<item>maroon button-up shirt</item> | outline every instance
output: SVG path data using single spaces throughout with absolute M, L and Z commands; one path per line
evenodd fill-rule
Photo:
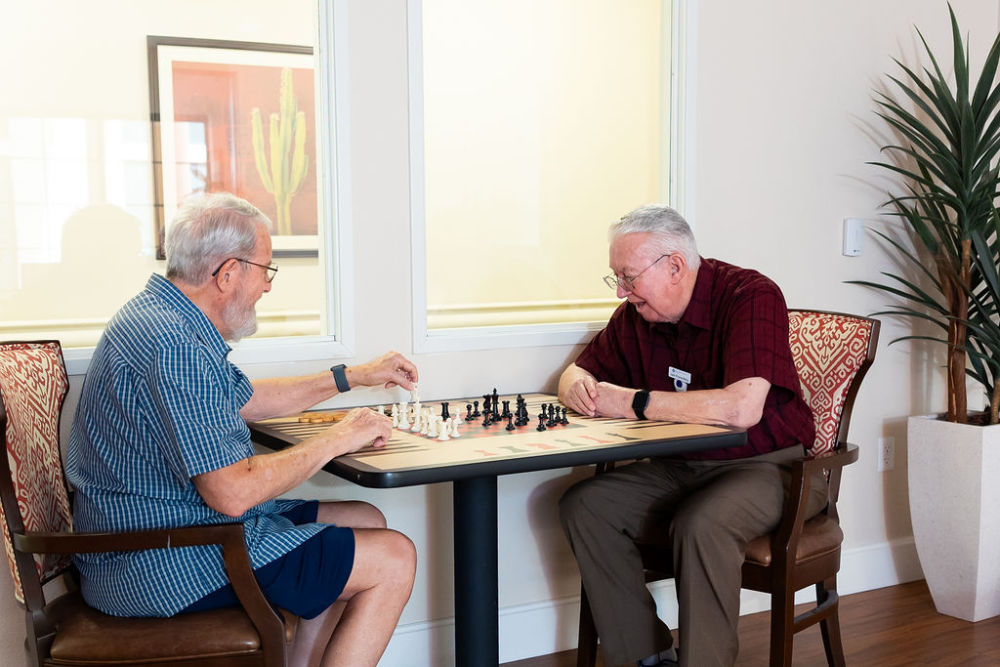
M 713 259 L 702 259 L 689 305 L 677 324 L 647 322 L 627 300 L 613 313 L 608 324 L 583 351 L 575 363 L 599 379 L 625 387 L 661 391 L 675 391 L 675 382 L 668 374 L 672 367 L 692 376 L 686 390 L 717 389 L 750 377 L 761 377 L 771 383 L 760 422 L 748 430 L 746 446 L 690 453 L 678 457 L 688 459 L 737 459 L 770 452 L 798 444 L 811 446 L 816 431 L 811 410 L 803 400 L 789 345 L 787 308 L 782 293 L 775 283 L 762 274 Z

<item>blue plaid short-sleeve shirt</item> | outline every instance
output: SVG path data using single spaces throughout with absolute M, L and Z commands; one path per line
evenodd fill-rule
M 237 520 L 217 512 L 202 501 L 190 478 L 227 466 L 253 455 L 249 431 L 239 412 L 254 392 L 248 378 L 226 358 L 230 349 L 207 317 L 176 287 L 160 275 L 152 275 L 144 290 L 129 302 L 111 319 L 93 355 L 72 427 L 66 465 L 68 478 L 75 491 L 73 516 L 76 531 L 121 531 L 242 521 L 253 568 L 259 568 L 298 546 L 324 528 L 318 523 L 295 526 L 279 514 L 300 501 L 271 500 L 254 507 Z M 227 583 L 219 546 L 82 555 L 77 557 L 85 601 L 106 613 L 124 616 L 170 616 Z

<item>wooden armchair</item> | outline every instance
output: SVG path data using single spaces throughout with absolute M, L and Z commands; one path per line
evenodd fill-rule
M 771 594 L 770 665 L 791 666 L 793 634 L 819 622 L 828 664 L 842 667 L 845 662 L 839 627 L 839 599 L 836 588 L 843 537 L 836 506 L 839 495 L 842 468 L 858 460 L 858 448 L 846 441 L 854 402 L 862 380 L 875 357 L 880 325 L 878 320 L 840 313 L 790 309 L 790 344 L 805 398 L 813 412 L 816 423 L 816 439 L 806 456 L 790 463 L 791 481 L 781 523 L 775 531 L 749 543 L 742 571 L 742 588 Z M 578 667 L 593 667 L 596 659 L 597 635 L 585 590 L 581 589 L 581 607 L 577 661 Z M 648 582 L 673 577 L 672 553 L 660 545 L 638 543 Z M 828 476 L 828 507 L 807 521 L 804 512 L 810 488 L 810 477 L 822 470 Z M 796 617 L 794 613 L 795 592 L 814 584 L 817 598 L 816 605 Z M 605 463 L 598 468 L 598 475 L 612 467 Z
M 259 589 L 246 551 L 242 525 L 234 524 L 121 533 L 73 533 L 69 495 L 63 473 L 59 443 L 59 418 L 69 383 L 58 341 L 0 343 L 0 423 L 6 455 L 0 457 L 0 506 L 4 540 L 14 583 L 14 595 L 25 606 L 26 644 L 33 665 L 261 665 L 269 667 L 284 666 L 287 645 L 293 637 L 297 619 L 273 608 Z M 71 554 L 191 546 L 217 543 L 222 547 L 226 570 L 242 606 L 162 618 L 123 618 L 106 615 L 87 606 L 77 590 Z M 52 586 L 42 586 L 58 577 L 68 581 L 68 591 L 53 595 Z

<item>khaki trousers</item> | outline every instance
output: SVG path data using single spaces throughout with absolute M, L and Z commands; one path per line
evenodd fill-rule
M 571 486 L 560 501 L 560 519 L 575 555 L 608 664 L 632 663 L 673 645 L 668 627 L 656 616 L 655 603 L 645 584 L 640 556 L 632 538 L 661 542 L 672 550 L 679 610 L 679 634 L 682 666 L 701 667 L 733 665 L 737 657 L 741 570 L 748 541 L 772 531 L 778 525 L 790 474 L 777 463 L 803 455 L 802 447 L 796 446 L 755 457 L 731 461 L 684 461 L 657 459 L 633 463 Z M 808 508 L 810 517 L 826 504 L 826 484 L 813 482 Z

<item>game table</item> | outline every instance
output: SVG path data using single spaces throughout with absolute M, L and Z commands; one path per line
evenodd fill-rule
M 537 430 L 541 404 L 555 404 L 557 397 L 543 394 L 525 394 L 525 399 L 531 419 L 527 425 L 507 430 L 507 419 L 484 428 L 480 420 L 470 420 L 460 426 L 460 437 L 443 442 L 399 427 L 383 449 L 368 448 L 335 458 L 324 466 L 325 471 L 366 487 L 387 488 L 446 482 L 453 483 L 455 573 L 455 647 L 458 666 L 493 667 L 499 664 L 497 490 L 498 475 L 570 467 L 743 445 L 746 441 L 745 430 L 690 424 L 587 417 L 571 413 L 566 415 L 568 422 Z M 329 427 L 330 423 L 306 423 L 298 415 L 249 423 L 253 442 L 277 450 L 292 445 Z M 450 414 L 460 411 L 463 416 L 474 399 L 449 399 Z M 442 400 L 422 404 L 437 409 Z

